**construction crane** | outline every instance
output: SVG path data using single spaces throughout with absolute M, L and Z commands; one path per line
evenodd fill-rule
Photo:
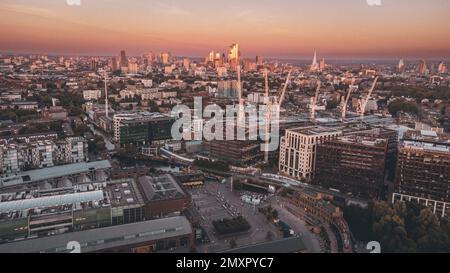
M 108 100 L 108 95 L 107 84 L 108 86 L 107 79 L 108 81 L 107 76 L 107 72 L 105 68 L 104 73 L 104 81 L 105 97 L 105 113 L 107 120 L 109 117 L 109 112 L 108 114 L 109 109 Z
M 268 75 L 267 67 L 264 72 L 265 82 L 265 100 L 267 108 L 266 115 L 266 120 L 268 123 L 265 127 L 265 136 L 268 137 L 267 136 L 269 132 L 269 126 L 271 119 L 271 102 L 269 96 L 268 76 Z M 269 161 L 269 151 L 268 153 L 269 147 L 269 141 L 270 140 L 266 139 L 265 144 L 265 148 L 264 161 L 267 165 Z
M 269 97 L 268 74 L 267 69 L 265 71 L 265 84 L 266 102 L 267 110 L 266 117 L 266 121 L 267 123 L 265 127 L 266 140 L 265 143 L 265 151 L 264 160 L 266 164 L 268 163 L 269 159 L 269 140 L 267 136 L 268 136 L 269 132 L 269 127 L 272 123 L 272 114 L 273 104 L 277 105 L 279 110 L 279 108 L 283 103 L 285 98 L 285 94 L 292 74 L 292 69 L 290 69 L 283 88 L 280 95 L 279 96 L 279 101 L 276 97 L 274 102 L 272 102 L 272 101 Z
M 266 67 L 264 71 L 265 81 L 265 94 L 267 100 L 269 96 L 268 76 L 268 71 Z
M 244 102 L 242 94 L 241 75 L 241 67 L 239 64 L 237 67 L 238 93 L 239 105 L 238 116 L 238 120 L 237 124 L 238 126 L 242 126 L 245 125 L 245 119 L 244 106 Z
M 284 101 L 287 88 L 288 85 L 292 74 L 292 70 L 291 68 L 286 79 L 286 81 L 279 97 L 279 101 L 278 103 L 280 107 L 281 107 Z
M 376 77 L 372 85 L 366 98 L 359 103 L 358 108 L 358 114 L 362 117 L 360 118 L 364 117 L 365 111 L 367 104 L 370 99 L 375 88 L 379 77 Z
M 317 102 L 320 91 L 321 86 L 321 82 L 319 79 L 317 82 L 317 86 L 314 98 L 313 99 L 310 111 L 311 111 L 310 116 L 312 120 L 315 120 L 315 114 Z
M 345 120 L 347 111 L 347 108 L 348 102 L 351 96 L 352 92 L 356 89 L 354 84 L 355 82 L 355 78 L 353 78 L 346 97 L 345 96 L 344 101 L 342 105 L 342 114 L 341 119 L 342 121 Z

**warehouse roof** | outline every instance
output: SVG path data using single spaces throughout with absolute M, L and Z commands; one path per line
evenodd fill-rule
M 10 175 L 4 175 L 0 176 L 0 186 L 9 186 L 16 185 L 24 183 L 29 183 L 61 177 L 83 173 L 95 170 L 101 170 L 111 168 L 111 164 L 107 159 L 102 161 L 88 162 L 83 162 L 64 165 L 33 170 L 22 172 L 16 174 Z
M 189 236 L 193 232 L 190 224 L 186 217 L 182 216 L 177 217 L 165 218 L 128 224 L 68 233 L 52 236 L 13 242 L 0 245 L 0 253 L 61 253 L 68 252 L 67 247 L 68 242 L 74 241 L 79 243 L 81 247 L 81 252 L 105 251 L 109 249 L 124 246 L 137 244 L 150 241 L 154 241 L 179 236 Z

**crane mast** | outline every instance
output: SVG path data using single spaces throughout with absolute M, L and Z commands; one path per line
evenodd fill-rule
M 317 86 L 315 94 L 311 107 L 311 119 L 314 120 L 315 120 L 315 116 L 316 106 L 320 90 L 321 86 L 321 82 L 320 79 L 317 83 Z
M 265 147 L 265 152 L 264 159 L 265 163 L 268 163 L 269 157 L 269 138 L 268 140 L 269 127 L 272 123 L 272 108 L 273 104 L 271 100 L 269 99 L 268 95 L 269 93 L 267 69 L 265 72 L 265 90 L 267 98 L 266 104 L 267 108 L 266 121 L 265 132 L 266 136 Z M 292 67 L 289 72 L 283 88 L 281 92 L 279 102 L 273 102 L 279 106 L 281 106 L 284 101 L 287 88 L 288 85 L 292 74 Z
M 108 98 L 107 81 L 107 73 L 105 69 L 104 74 L 104 80 L 105 96 L 105 114 L 107 119 L 109 116 L 108 110 L 109 112 Z
M 239 64 L 237 67 L 238 89 L 239 105 L 238 116 L 238 120 L 237 125 L 240 126 L 245 126 L 245 119 L 244 106 L 244 102 L 242 94 L 241 77 L 241 67 Z
M 351 86 L 350 86 L 346 97 L 345 98 L 344 102 L 342 106 L 342 121 L 346 118 L 347 108 L 348 103 L 349 99 L 350 98 L 352 93 L 355 88 L 354 86 L 355 80 L 355 78 L 353 78 L 352 81 Z
M 265 133 L 266 139 L 269 132 L 269 126 L 271 122 L 271 102 L 269 98 L 269 94 L 268 77 L 268 72 L 266 67 L 264 74 L 265 80 L 265 97 L 267 109 L 266 115 L 266 119 L 265 119 L 267 123 L 265 126 Z M 265 147 L 264 162 L 267 164 L 269 161 L 269 151 L 268 153 L 269 145 L 269 141 L 267 138 L 265 142 Z
M 291 68 L 286 79 L 286 81 L 283 88 L 280 96 L 279 103 L 280 108 L 283 103 L 285 98 L 285 95 L 287 88 L 289 82 L 292 74 L 292 70 Z
M 369 100 L 370 99 L 378 81 L 379 77 L 376 77 L 371 87 L 367 96 L 360 104 L 359 110 L 359 114 L 362 118 L 364 116 L 366 107 Z

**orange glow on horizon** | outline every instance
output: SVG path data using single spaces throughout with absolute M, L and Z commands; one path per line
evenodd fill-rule
M 341 1 L 341 5 L 331 4 L 327 5 L 315 4 L 311 1 L 282 1 L 277 5 L 252 8 L 250 4 L 234 8 L 213 10 L 208 8 L 220 6 L 216 3 L 207 3 L 195 0 L 173 1 L 172 5 L 164 4 L 166 1 L 128 1 L 106 0 L 89 2 L 84 0 L 81 7 L 69 7 L 62 1 L 22 1 L 30 4 L 15 4 L 14 1 L 6 0 L 0 6 L 0 51 L 107 55 L 116 53 L 121 49 L 125 49 L 131 54 L 141 54 L 147 51 L 157 51 L 168 50 L 177 55 L 194 56 L 204 56 L 211 50 L 224 51 L 232 42 L 238 42 L 241 46 L 244 57 L 257 55 L 277 57 L 293 57 L 310 56 L 316 47 L 320 56 L 331 57 L 352 56 L 395 57 L 420 56 L 450 58 L 450 20 L 446 10 L 436 3 L 425 6 L 420 1 L 383 1 L 385 7 L 375 8 L 364 6 L 364 1 L 349 0 Z M 397 2 L 409 3 L 408 8 L 401 7 Z M 302 9 L 302 4 L 312 10 Z M 289 7 L 300 7 L 297 11 Z M 418 7 L 413 7 L 416 2 Z M 271 5 L 262 1 L 266 5 Z

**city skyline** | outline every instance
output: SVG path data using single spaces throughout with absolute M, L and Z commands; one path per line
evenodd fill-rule
M 191 0 L 187 1 L 129 1 L 125 3 L 115 0 L 85 1 L 79 6 L 70 6 L 64 1 L 32 1 L 28 0 L 14 1 L 6 0 L 0 6 L 0 13 L 2 17 L 0 35 L 0 52 L 15 53 L 112 56 L 124 48 L 130 56 L 139 55 L 147 51 L 169 51 L 178 56 L 203 57 L 211 50 L 225 52 L 230 44 L 239 43 L 244 58 L 259 55 L 267 58 L 296 59 L 310 59 L 315 49 L 320 58 L 334 59 L 353 58 L 357 59 L 398 58 L 413 59 L 417 58 L 446 59 L 450 58 L 450 32 L 447 27 L 450 21 L 446 13 L 450 4 L 447 0 L 430 4 L 425 1 L 383 1 L 381 6 L 369 6 L 365 0 L 349 0 L 332 3 L 325 1 L 247 1 L 243 3 L 232 1 L 222 4 Z

